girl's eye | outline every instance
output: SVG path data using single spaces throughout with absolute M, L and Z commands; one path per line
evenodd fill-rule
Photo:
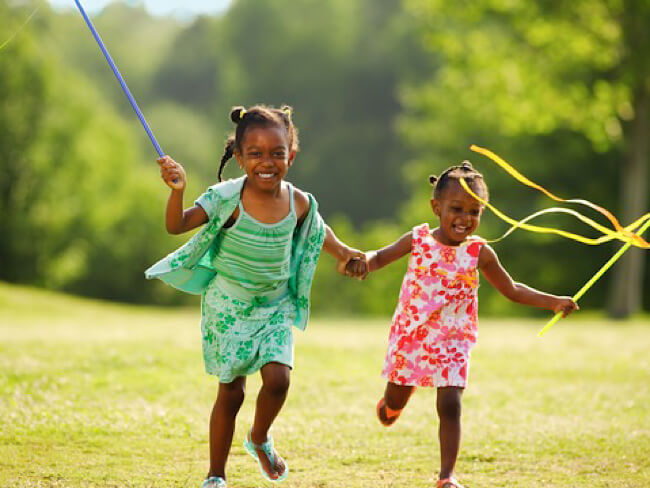
M 285 153 L 283 152 L 276 152 L 275 151 L 274 156 L 278 158 L 283 158 L 285 157 Z
M 253 158 L 257 158 L 261 156 L 261 153 L 259 152 L 249 152 L 248 155 L 248 157 Z
M 470 214 L 473 216 L 479 216 L 480 214 L 479 210 L 473 209 L 475 210 L 471 210 Z
M 455 212 L 460 212 L 462 209 L 460 207 L 456 206 L 452 206 L 451 209 L 452 210 Z

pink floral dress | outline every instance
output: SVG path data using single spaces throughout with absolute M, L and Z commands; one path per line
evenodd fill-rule
M 470 350 L 477 340 L 478 274 L 478 256 L 485 241 L 479 237 L 472 236 L 458 246 L 449 246 L 439 243 L 431 234 L 427 223 L 414 227 L 411 256 L 401 289 L 398 303 L 392 321 L 387 352 L 382 374 L 388 381 L 401 385 L 437 387 L 455 386 L 464 388 L 467 382 Z

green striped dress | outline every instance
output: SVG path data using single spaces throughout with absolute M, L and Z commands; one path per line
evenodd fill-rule
M 217 271 L 216 277 L 210 282 L 202 298 L 202 318 L 203 352 L 206 372 L 219 377 L 222 383 L 228 383 L 240 376 L 245 376 L 253 373 L 269 362 L 277 362 L 293 367 L 293 341 L 292 326 L 296 317 L 296 305 L 289 295 L 288 288 L 292 241 L 297 222 L 297 216 L 294 208 L 293 187 L 287 182 L 290 195 L 290 210 L 286 217 L 273 224 L 261 223 L 248 214 L 240 201 L 238 218 L 230 228 L 223 228 L 216 240 L 213 264 Z

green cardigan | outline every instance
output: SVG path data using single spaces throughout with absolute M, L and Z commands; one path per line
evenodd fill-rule
M 215 252 L 214 245 L 215 239 L 240 202 L 242 188 L 246 178 L 245 176 L 211 186 L 197 201 L 205 210 L 209 218 L 208 223 L 186 243 L 178 249 L 156 263 L 144 272 L 147 279 L 157 278 L 182 291 L 193 294 L 202 294 L 211 280 L 216 276 L 217 271 L 212 264 Z M 325 224 L 318 212 L 317 201 L 308 193 L 310 207 L 308 215 L 300 227 L 296 228 L 293 239 L 290 268 L 289 291 L 296 305 L 297 313 L 295 326 L 302 330 L 306 328 L 309 315 L 310 303 L 309 297 L 316 265 L 325 239 Z

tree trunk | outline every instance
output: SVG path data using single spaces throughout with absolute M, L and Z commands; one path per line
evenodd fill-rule
M 622 222 L 625 226 L 648 211 L 648 166 L 650 157 L 648 139 L 650 135 L 650 95 L 645 87 L 637 92 L 634 102 L 635 117 L 631 122 L 626 137 L 628 151 L 621 172 L 621 182 Z M 644 273 L 647 250 L 631 247 L 614 266 L 613 277 L 609 294 L 608 312 L 611 317 L 618 318 L 626 318 L 631 314 L 639 311 L 642 305 Z

